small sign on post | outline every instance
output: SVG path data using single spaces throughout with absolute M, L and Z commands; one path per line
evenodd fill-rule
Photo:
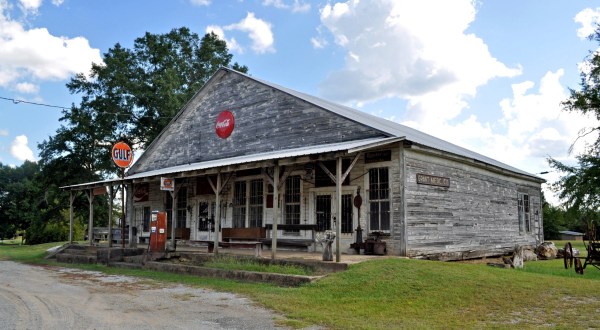
M 161 177 L 161 183 L 160 188 L 161 190 L 170 191 L 174 191 L 175 185 L 174 179 Z

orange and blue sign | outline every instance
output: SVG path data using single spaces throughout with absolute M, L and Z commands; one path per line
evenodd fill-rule
M 112 158 L 116 165 L 122 168 L 127 168 L 132 164 L 133 160 L 133 152 L 128 144 L 124 142 L 118 142 L 113 146 L 111 154 Z

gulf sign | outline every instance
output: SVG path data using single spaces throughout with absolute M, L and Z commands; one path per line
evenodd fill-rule
M 215 125 L 215 129 L 216 133 L 220 138 L 225 139 L 229 137 L 234 130 L 235 122 L 233 114 L 230 111 L 226 110 L 221 112 L 217 118 Z
M 118 142 L 113 146 L 111 154 L 112 158 L 116 165 L 122 168 L 127 168 L 132 164 L 133 160 L 133 153 L 130 147 L 127 143 L 123 142 Z

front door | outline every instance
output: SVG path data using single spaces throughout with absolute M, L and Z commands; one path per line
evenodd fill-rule
M 339 225 L 338 219 L 333 219 L 332 214 L 336 211 L 331 208 L 336 206 L 332 202 L 334 194 L 332 193 L 319 193 L 316 195 L 315 206 L 315 216 L 318 232 L 322 232 L 328 230 L 336 230 L 335 226 Z M 343 194 L 342 197 L 341 233 L 352 233 L 353 221 L 353 213 L 352 194 Z
M 204 240 L 209 239 L 210 232 L 214 232 L 215 214 L 215 203 L 212 199 L 202 198 L 198 199 L 195 206 L 196 212 L 194 219 L 192 223 L 193 231 L 196 231 L 196 240 Z
M 315 203 L 317 231 L 322 232 L 327 230 L 331 230 L 331 208 L 332 204 L 331 201 L 332 199 L 331 194 L 318 194 L 316 197 L 316 201 Z

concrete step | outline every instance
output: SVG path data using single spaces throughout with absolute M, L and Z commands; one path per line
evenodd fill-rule
M 96 263 L 96 259 L 97 260 L 95 255 L 86 255 L 76 254 L 66 253 L 56 254 L 56 260 L 59 262 L 70 263 L 74 263 L 91 264 Z

